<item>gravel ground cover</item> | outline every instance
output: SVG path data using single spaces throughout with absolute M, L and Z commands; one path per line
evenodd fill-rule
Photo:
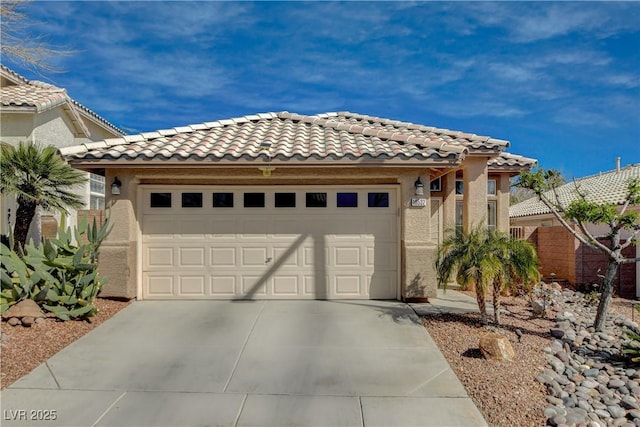
M 2 337 L 0 349 L 0 388 L 4 389 L 23 376 L 30 372 L 46 360 L 108 319 L 130 303 L 127 302 L 98 298 L 96 304 L 99 312 L 88 321 L 72 321 L 62 322 L 51 316 L 47 317 L 45 322 L 28 327 L 19 326 L 13 327 L 2 321 Z
M 507 296 L 502 303 L 506 312 L 502 315 L 502 328 L 489 327 L 485 328 L 480 325 L 480 315 L 475 313 L 431 315 L 422 318 L 423 323 L 460 380 L 470 396 L 491 426 L 544 426 L 546 420 L 544 413 L 546 392 L 544 387 L 534 379 L 547 365 L 543 348 L 549 345 L 550 341 L 549 329 L 553 326 L 553 321 L 533 316 L 527 299 Z M 484 359 L 478 347 L 480 337 L 492 329 L 503 334 L 509 339 L 516 354 L 514 361 L 497 362 Z M 523 335 L 520 342 L 515 332 L 519 328 Z
M 480 315 L 475 313 L 430 315 L 422 318 L 423 323 L 460 380 L 470 396 L 491 426 L 545 426 L 548 422 L 543 410 L 548 406 L 546 387 L 537 381 L 536 377 L 549 368 L 544 349 L 550 346 L 553 340 L 549 330 L 555 326 L 555 316 L 551 319 L 542 318 L 533 314 L 528 297 L 507 297 L 502 301 L 505 312 L 502 317 L 502 328 L 491 326 L 485 328 L 480 325 Z M 510 340 L 516 355 L 515 360 L 511 362 L 499 362 L 484 360 L 478 348 L 480 337 L 490 331 L 497 331 L 503 334 Z M 610 306 L 610 313 L 621 314 L 638 321 L 640 316 L 633 313 L 632 301 L 615 297 Z M 522 336 L 519 341 L 515 329 L 522 331 Z M 467 292 L 467 295 L 475 297 L 473 293 Z

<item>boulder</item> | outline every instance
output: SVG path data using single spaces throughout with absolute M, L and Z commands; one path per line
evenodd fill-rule
M 30 316 L 27 316 L 22 318 L 22 325 L 26 327 L 31 327 L 35 322 L 35 318 Z
M 505 360 L 510 361 L 515 357 L 515 353 L 507 337 L 498 333 L 489 333 L 484 335 L 480 338 L 479 347 L 481 352 L 486 359 L 501 361 Z
M 534 314 L 539 316 L 543 316 L 547 314 L 547 306 L 545 302 L 543 301 L 535 300 L 531 302 L 532 310 Z
M 15 304 L 2 314 L 2 318 L 5 319 L 16 318 L 21 319 L 26 317 L 39 318 L 44 318 L 45 316 L 41 310 L 37 303 L 32 300 L 27 299 L 19 302 Z

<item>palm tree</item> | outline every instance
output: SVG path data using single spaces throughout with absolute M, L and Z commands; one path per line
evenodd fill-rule
M 468 233 L 455 232 L 450 234 L 438 247 L 436 262 L 436 267 L 438 286 L 445 288 L 455 272 L 457 282 L 463 285 L 474 285 L 482 323 L 487 324 L 487 319 L 485 295 L 490 285 L 493 289 L 494 319 L 496 324 L 500 325 L 501 294 L 505 287 L 517 281 L 530 282 L 539 279 L 538 260 L 535 250 L 530 243 L 514 239 L 505 233 L 489 230 L 481 224 L 471 229 Z
M 501 266 L 499 273 L 496 277 L 493 284 L 493 293 L 494 319 L 496 324 L 500 325 L 501 300 L 501 296 L 506 287 L 514 287 L 520 284 L 527 288 L 536 283 L 541 279 L 539 267 L 539 260 L 535 248 L 530 242 L 513 238 L 508 234 L 503 232 L 489 231 L 487 244 L 492 248 L 493 256 L 496 256 Z
M 68 207 L 77 208 L 82 207 L 82 201 L 80 197 L 69 190 L 69 187 L 86 181 L 84 174 L 74 169 L 67 163 L 63 159 L 56 148 L 52 146 L 42 147 L 32 143 L 20 144 L 16 147 L 6 144 L 0 144 L 0 194 L 12 194 L 16 196 L 18 205 L 15 219 L 14 234 L 15 243 L 14 250 L 18 252 L 25 246 L 28 230 L 36 212 L 36 208 L 40 206 L 44 209 L 54 209 L 66 212 Z
M 439 246 L 437 252 L 436 267 L 438 286 L 445 288 L 455 272 L 457 281 L 461 285 L 474 287 L 481 316 L 482 324 L 487 324 L 487 317 L 485 297 L 488 286 L 493 283 L 500 270 L 500 266 L 497 258 L 487 243 L 487 230 L 482 224 L 472 229 L 467 233 L 461 232 L 451 232 Z

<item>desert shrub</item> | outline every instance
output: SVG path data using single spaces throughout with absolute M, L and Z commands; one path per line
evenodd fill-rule
M 48 311 L 53 313 L 62 320 L 83 319 L 92 316 L 98 311 L 93 303 L 106 280 L 100 277 L 97 270 L 97 264 L 100 245 L 112 228 L 108 218 L 100 227 L 95 220 L 90 225 L 85 217 L 73 230 L 66 226 L 64 215 L 55 239 L 45 239 L 41 245 L 36 246 L 31 242 L 24 247 L 22 257 L 10 249 L 13 245 L 0 244 L 0 272 L 2 287 L 0 295 L 0 312 L 4 312 L 12 305 L 24 299 L 32 299 Z

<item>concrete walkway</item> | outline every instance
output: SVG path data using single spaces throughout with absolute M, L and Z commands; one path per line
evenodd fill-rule
M 132 304 L 105 323 L 54 356 L 31 373 L 2 392 L 2 426 L 9 426 L 313 426 L 482 426 L 486 423 L 412 309 L 401 302 L 359 301 L 267 301 L 251 302 L 195 301 L 145 301 Z M 48 415 L 49 421 L 38 420 Z
M 476 299 L 464 293 L 458 292 L 454 289 L 449 289 L 446 291 L 439 289 L 437 291 L 437 298 L 430 301 L 430 303 L 411 303 L 410 305 L 418 315 L 424 315 L 450 313 L 479 313 L 478 305 Z M 493 314 L 493 305 L 487 300 L 487 314 Z

